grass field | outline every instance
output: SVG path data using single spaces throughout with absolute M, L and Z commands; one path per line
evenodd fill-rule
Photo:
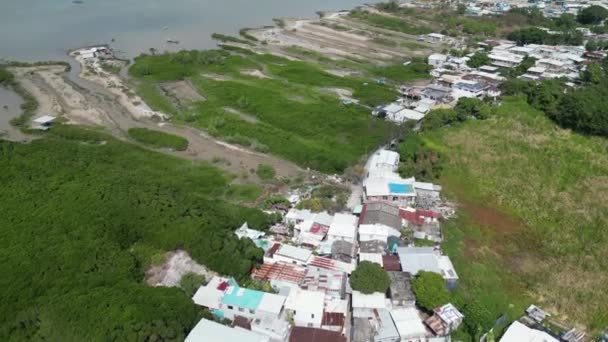
M 213 135 L 283 157 L 304 166 L 330 173 L 341 171 L 358 160 L 360 156 L 386 142 L 394 127 L 389 123 L 371 117 L 369 107 L 395 100 L 397 93 L 393 86 L 376 83 L 375 78 L 338 77 L 325 72 L 319 65 L 308 62 L 292 61 L 277 56 L 249 54 L 241 52 L 219 51 L 185 51 L 174 54 L 138 57 L 129 72 L 149 87 L 155 83 L 189 79 L 207 100 L 196 103 L 193 110 L 183 110 L 173 119 L 206 130 Z M 402 73 L 401 80 L 427 76 L 426 72 L 414 66 L 400 66 Z M 343 105 L 335 93 L 336 88 L 349 92 L 364 105 Z M 152 105 L 165 102 L 158 100 L 159 93 L 146 91 L 142 96 Z M 398 72 L 393 69 L 373 71 L 391 76 Z
M 608 326 L 608 291 L 600 290 L 608 288 L 608 232 L 604 229 L 608 223 L 608 207 L 606 203 L 608 191 L 608 140 L 581 136 L 559 128 L 540 112 L 533 109 L 521 98 L 509 98 L 504 101 L 496 116 L 484 121 L 469 121 L 458 126 L 442 129 L 424 136 L 428 143 L 443 152 L 447 160 L 441 181 L 447 192 L 461 204 L 461 216 L 446 227 L 447 240 L 443 246 L 454 261 L 461 278 L 461 291 L 467 295 L 478 297 L 498 316 L 503 313 L 520 314 L 525 305 L 532 303 L 540 304 L 564 321 L 584 325 L 593 332 Z
M 128 135 L 135 140 L 144 144 L 150 146 L 158 148 L 168 148 L 179 151 L 183 151 L 187 149 L 188 145 L 188 140 L 182 137 L 170 134 L 164 132 L 151 130 L 146 128 L 132 128 L 128 130 Z
M 392 16 L 376 14 L 365 11 L 351 11 L 349 17 L 366 23 L 372 26 L 413 35 L 427 34 L 433 32 L 433 29 L 429 27 L 412 24 L 412 22 L 404 19 Z

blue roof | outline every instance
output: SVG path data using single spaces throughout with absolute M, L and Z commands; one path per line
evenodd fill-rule
M 237 286 L 233 286 L 228 289 L 225 294 L 221 300 L 222 304 L 231 305 L 244 308 L 253 310 L 257 309 L 264 295 L 264 292 L 242 288 Z
M 410 184 L 390 183 L 388 184 L 390 193 L 395 194 L 400 194 L 413 193 L 413 189 L 411 185 Z

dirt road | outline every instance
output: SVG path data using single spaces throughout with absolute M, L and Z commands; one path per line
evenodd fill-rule
M 263 154 L 223 142 L 193 128 L 177 126 L 163 120 L 161 115 L 144 115 L 147 108 L 138 103 L 128 105 L 126 101 L 133 101 L 114 92 L 127 86 L 122 84 L 117 88 L 115 79 L 111 82 L 99 76 L 86 78 L 101 87 L 90 87 L 73 81 L 68 78 L 62 66 L 38 66 L 40 67 L 11 68 L 17 79 L 39 101 L 39 107 L 35 116 L 51 115 L 63 118 L 69 123 L 74 124 L 104 127 L 111 134 L 122 140 L 129 140 L 127 133 L 128 128 L 141 127 L 162 131 L 185 137 L 190 142 L 187 151 L 163 151 L 161 152 L 190 160 L 201 160 L 212 162 L 217 166 L 233 174 L 251 176 L 251 170 L 255 170 L 259 164 L 267 164 L 273 166 L 279 176 L 291 177 L 303 172 L 297 165 L 270 155 Z M 115 91 L 111 91 L 106 88 L 109 87 Z

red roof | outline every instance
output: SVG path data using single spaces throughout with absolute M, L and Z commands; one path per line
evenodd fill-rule
M 401 271 L 401 266 L 400 261 L 398 256 L 394 255 L 384 255 L 382 256 L 383 264 L 383 268 L 387 271 Z
M 441 216 L 439 213 L 431 210 L 422 210 L 418 209 L 413 211 L 410 210 L 400 209 L 400 217 L 416 225 L 423 225 L 425 221 L 425 218 L 432 218 L 437 219 Z
M 269 280 L 282 280 L 292 282 L 299 284 L 304 278 L 305 274 L 305 270 L 289 264 L 281 263 L 276 263 L 272 264 L 264 264 L 258 269 L 253 270 L 252 276 L 256 279 L 264 281 Z
M 322 320 L 322 325 L 325 326 L 337 326 L 344 327 L 345 317 L 343 313 L 333 312 L 324 312 Z
M 337 270 L 338 268 L 335 264 L 334 260 L 322 257 L 318 257 L 316 256 L 312 258 L 312 259 L 309 263 L 309 265 L 331 270 Z
M 217 290 L 224 291 L 228 286 L 228 282 L 224 281 L 222 282 L 218 285 Z
M 269 257 L 273 257 L 273 255 L 277 252 L 281 245 L 279 243 L 275 243 L 271 248 L 269 248 L 267 252 L 266 252 Z
M 302 327 L 293 327 L 292 332 L 289 339 L 289 342 L 346 342 L 346 337 L 341 335 L 340 333 L 331 331 L 314 328 Z
M 314 223 L 310 229 L 310 233 L 314 233 L 313 234 L 325 236 L 327 233 L 330 227 L 316 223 Z
M 365 217 L 367 208 L 367 204 L 363 204 L 362 210 L 359 217 L 359 225 L 363 224 Z

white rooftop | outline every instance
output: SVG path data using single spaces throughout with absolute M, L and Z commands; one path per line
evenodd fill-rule
M 355 240 L 356 236 L 357 223 L 358 219 L 356 216 L 349 214 L 337 213 L 334 217 L 333 221 L 329 228 L 328 235 L 335 238 L 336 237 L 348 239 Z
M 514 321 L 509 327 L 506 331 L 503 336 L 500 340 L 500 342 L 557 342 L 559 341 L 546 333 L 538 330 L 532 329 L 517 321 Z
M 298 288 L 292 290 L 289 295 L 285 303 L 285 308 L 289 310 L 299 311 L 303 311 L 309 313 L 318 313 L 317 317 L 321 317 L 324 309 L 325 294 L 323 292 L 306 290 Z
M 278 255 L 296 260 L 303 262 L 307 262 L 311 255 L 312 255 L 312 251 L 306 249 L 293 246 L 285 244 L 283 244 L 274 255 Z
M 270 338 L 261 334 L 238 328 L 233 328 L 205 319 L 201 319 L 194 328 L 188 335 L 185 340 L 187 342 L 231 342 L 235 341 L 242 342 L 269 342 Z
M 435 251 L 433 247 L 398 247 L 397 252 L 404 272 L 407 272 L 414 275 L 421 271 L 426 271 L 440 274 L 447 280 L 457 280 L 458 277 L 449 257 L 441 255 Z
M 415 307 L 409 307 L 407 308 L 402 308 L 392 309 L 390 312 L 394 322 L 400 335 L 402 340 L 406 341 L 410 339 L 415 339 L 418 337 L 424 337 L 426 334 L 426 329 Z
M 383 261 L 382 254 L 378 253 L 359 253 L 359 262 L 367 261 L 379 264 L 381 266 L 383 266 Z
M 33 120 L 33 122 L 40 124 L 46 124 L 51 122 L 55 120 L 55 117 L 47 115 L 44 115 Z
M 215 276 L 204 286 L 199 287 L 199 288 L 196 292 L 192 298 L 195 304 L 203 306 L 208 308 L 215 309 L 219 308 L 221 300 L 224 295 L 224 290 L 218 290 L 219 285 L 223 282 L 228 282 L 230 279 Z
M 448 303 L 439 308 L 434 310 L 435 314 L 439 316 L 446 324 L 451 325 L 460 321 L 465 317 L 450 303 Z
M 265 312 L 274 313 L 278 315 L 281 311 L 286 300 L 287 297 L 271 293 L 264 293 L 257 309 Z
M 358 291 L 353 291 L 352 296 L 352 308 L 366 308 L 371 309 L 386 308 L 386 298 L 384 293 L 377 292 L 370 294 L 364 294 Z

